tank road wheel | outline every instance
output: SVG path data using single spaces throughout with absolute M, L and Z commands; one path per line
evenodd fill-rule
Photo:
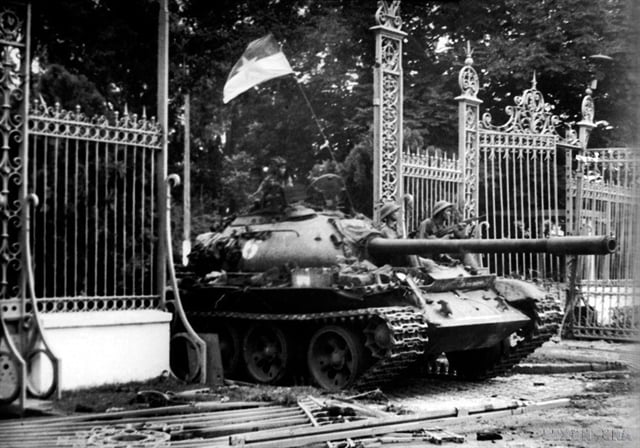
M 375 358 L 381 359 L 390 356 L 394 342 L 391 330 L 386 322 L 378 318 L 370 320 L 364 330 L 364 333 L 366 337 L 365 345 Z
M 244 338 L 243 345 L 243 356 L 247 371 L 252 380 L 261 383 L 273 384 L 282 379 L 287 372 L 289 361 L 289 352 L 287 339 L 283 331 L 279 328 L 273 325 L 265 324 L 256 324 L 249 328 Z
M 314 381 L 324 389 L 335 391 L 348 388 L 354 385 L 365 364 L 365 351 L 364 346 L 359 337 L 351 330 L 338 326 L 326 326 L 319 329 L 311 338 L 307 354 L 307 361 L 310 373 Z

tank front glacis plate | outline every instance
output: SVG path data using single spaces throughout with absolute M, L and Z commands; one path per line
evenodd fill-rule
M 429 350 L 436 352 L 465 350 L 491 346 L 506 338 L 531 322 L 529 317 L 517 309 L 511 306 L 492 289 L 479 290 L 453 291 L 424 294 L 427 301 L 425 305 L 425 314 L 428 322 L 430 343 Z
M 489 323 L 512 323 L 520 326 L 530 320 L 526 315 L 510 305 L 493 290 L 468 290 L 466 291 L 457 291 L 429 293 L 424 296 L 432 302 L 426 304 L 426 311 L 430 326 L 442 327 L 465 326 Z

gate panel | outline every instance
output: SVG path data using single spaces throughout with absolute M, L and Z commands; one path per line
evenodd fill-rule
M 558 118 L 552 115 L 541 93 L 536 88 L 536 80 L 534 75 L 532 86 L 514 99 L 515 105 L 505 108 L 509 119 L 504 125 L 493 125 L 490 114 L 485 114 L 480 124 L 479 139 L 479 214 L 487 217 L 482 228 L 481 237 L 491 239 L 516 238 L 542 238 L 565 235 L 565 195 L 560 193 L 564 187 L 565 152 L 558 149 L 559 144 L 572 147 L 557 134 Z M 488 255 L 483 257 L 490 270 L 500 275 L 560 281 L 564 280 L 564 263 L 561 257 L 543 254 L 514 253 Z
M 480 132 L 480 160 L 479 213 L 486 216 L 481 236 L 489 239 L 518 238 L 541 238 L 564 235 L 564 217 L 560 210 L 564 210 L 564 197 L 559 194 L 559 188 L 563 183 L 561 177 L 565 173 L 557 167 L 564 164 L 563 154 L 556 150 L 557 136 L 553 134 L 536 134 L 514 129 L 495 130 L 487 121 L 485 128 Z M 492 271 L 500 275 L 559 280 L 563 278 L 562 265 L 559 257 L 542 254 L 515 253 L 511 254 L 495 254 L 485 256 L 485 263 Z
M 636 340 L 639 334 L 640 322 L 640 291 L 634 277 L 638 270 L 637 251 L 633 251 L 638 244 L 638 224 L 640 217 L 637 205 L 640 176 L 640 156 L 637 149 L 623 148 L 586 149 L 580 157 L 582 164 L 582 201 L 580 213 L 580 223 L 581 233 L 587 235 L 614 235 L 617 239 L 619 251 L 607 257 L 584 256 L 579 267 L 580 300 L 573 309 L 572 331 L 575 336 L 627 340 Z M 575 172 L 570 180 L 570 197 L 576 199 L 578 184 Z
M 437 200 L 446 200 L 454 204 L 458 202 L 463 183 L 463 177 L 461 165 L 458 159 L 454 156 L 431 154 L 424 149 L 416 152 L 404 153 L 402 162 L 403 172 L 404 191 L 414 197 L 414 208 L 406 210 L 407 227 L 410 235 L 417 230 L 421 221 L 431 215 L 432 208 Z
M 78 110 L 72 112 L 36 103 L 29 116 L 29 158 L 31 162 L 28 177 L 28 188 L 39 196 L 41 204 L 33 214 L 33 241 L 35 285 L 40 309 L 47 312 L 148 309 L 158 307 L 160 297 L 156 287 L 157 201 L 155 162 L 157 153 L 161 148 L 160 131 L 155 121 L 133 115 L 87 118 Z

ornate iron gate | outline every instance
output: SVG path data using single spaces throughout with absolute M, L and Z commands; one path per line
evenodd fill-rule
M 637 149 L 625 148 L 607 148 L 603 149 L 587 149 L 576 156 L 579 162 L 576 169 L 570 172 L 568 194 L 571 205 L 580 200 L 577 216 L 572 216 L 571 225 L 581 228 L 581 234 L 592 235 L 613 235 L 617 238 L 619 251 L 607 257 L 585 256 L 578 265 L 579 293 L 573 309 L 571 328 L 573 335 L 579 337 L 624 340 L 637 340 L 640 330 L 640 289 L 636 280 L 639 267 L 638 252 L 640 213 L 638 209 L 640 178 L 640 154 Z
M 640 197 L 640 156 L 637 151 L 624 148 L 585 149 L 590 130 L 594 128 L 594 108 L 589 89 L 582 102 L 582 121 L 578 123 L 580 135 L 569 128 L 563 138 L 556 130 L 562 123 L 551 112 L 536 84 L 535 74 L 531 87 L 515 98 L 515 104 L 506 108 L 508 119 L 504 125 L 494 125 L 490 115 L 480 113 L 480 101 L 477 97 L 479 83 L 468 48 L 467 57 L 458 79 L 462 93 L 459 97 L 459 158 L 446 159 L 417 154 L 403 153 L 403 190 L 418 198 L 418 207 L 407 216 L 410 227 L 430 214 L 425 202 L 432 203 L 437 199 L 457 200 L 466 217 L 487 215 L 481 223 L 479 237 L 491 239 L 514 238 L 542 238 L 572 234 L 617 236 L 619 251 L 608 257 L 588 256 L 575 258 L 578 299 L 572 311 L 572 327 L 574 336 L 630 340 L 637 338 L 640 324 L 639 282 L 633 280 L 640 269 L 636 259 L 640 220 L 637 202 Z M 483 262 L 494 274 L 562 283 L 567 282 L 570 263 L 563 257 L 539 254 L 516 253 L 484 255 Z
M 457 157 L 444 154 L 430 154 L 425 149 L 413 152 L 403 152 L 402 159 L 404 191 L 411 195 L 414 200 L 414 207 L 406 209 L 406 224 L 410 234 L 415 233 L 422 219 L 430 216 L 433 205 L 439 200 L 446 200 L 452 203 L 457 203 L 463 184 L 463 174 L 460 162 Z
M 38 103 L 29 113 L 28 130 L 30 168 L 26 180 L 30 190 L 40 198 L 41 203 L 34 213 L 32 246 L 34 251 L 36 290 L 39 309 L 46 312 L 120 310 L 159 308 L 160 292 L 155 282 L 158 217 L 157 204 L 156 159 L 162 140 L 158 123 L 143 116 L 114 114 L 111 118 L 84 116 L 79 109 L 72 112 L 63 110 L 57 105 L 50 107 Z
M 23 1 L 0 6 L 0 31 L 2 112 L 0 116 L 0 226 L 0 405 L 19 399 L 23 409 L 27 391 L 37 397 L 46 397 L 58 390 L 59 362 L 49 347 L 39 319 L 40 313 L 156 309 L 168 307 L 178 315 L 173 324 L 174 338 L 171 345 L 187 344 L 197 357 L 200 379 L 205 382 L 205 344 L 192 330 L 181 307 L 173 267 L 168 214 L 170 199 L 169 187 L 177 181 L 166 173 L 166 158 L 167 72 L 159 78 L 159 100 L 160 122 L 129 114 L 87 118 L 79 109 L 68 111 L 37 102 L 29 109 L 30 25 L 30 3 Z M 30 383 L 28 373 L 31 363 L 43 363 L 46 359 L 52 364 L 53 384 L 39 389 Z M 168 8 L 165 1 L 161 4 L 159 25 L 160 59 L 167 68 Z M 165 297 L 167 266 L 174 294 L 168 302 Z
M 51 350 L 42 329 L 35 297 L 30 244 L 31 222 L 30 214 L 32 206 L 38 204 L 37 196 L 30 194 L 24 174 L 30 165 L 27 153 L 26 126 L 29 97 L 30 41 L 30 4 L 22 2 L 9 2 L 0 7 L 0 91 L 2 95 L 2 112 L 0 116 L 0 178 L 1 182 L 0 201 L 0 404 L 8 404 L 18 399 L 23 410 L 27 391 L 39 398 L 46 398 L 58 390 L 59 362 Z M 43 386 L 30 381 L 29 372 L 32 365 L 36 363 L 43 365 L 48 362 L 52 368 L 51 384 Z
M 486 216 L 486 220 L 481 223 L 481 237 L 491 239 L 516 238 L 540 238 L 565 235 L 565 197 L 564 193 L 567 148 L 579 148 L 575 132 L 569 132 L 567 138 L 560 136 L 556 129 L 560 124 L 560 119 L 552 114 L 541 92 L 536 89 L 536 79 L 534 74 L 531 87 L 515 98 L 514 105 L 506 108 L 508 121 L 501 125 L 493 125 L 491 116 L 486 112 L 480 120 L 475 91 L 468 92 L 474 95 L 464 101 L 476 100 L 461 111 L 464 115 L 460 120 L 467 128 L 474 127 L 478 129 L 477 135 L 469 135 L 467 130 L 464 144 L 467 167 L 476 171 L 467 177 L 467 190 L 477 188 L 465 197 L 471 202 L 468 208 L 477 210 L 478 215 Z M 564 280 L 564 263 L 560 257 L 540 254 L 516 253 L 484 256 L 484 265 L 497 274 L 560 281 Z M 475 73 L 468 57 L 466 68 L 468 77 L 472 79 Z M 479 85 L 475 80 L 471 85 Z
M 425 151 L 409 152 L 403 151 L 403 127 L 402 41 L 406 33 L 401 31 L 402 21 L 399 14 L 400 1 L 394 0 L 389 6 L 385 0 L 381 2 L 376 14 L 377 26 L 372 28 L 376 33 L 376 64 L 374 70 L 374 200 L 374 220 L 378 221 L 379 205 L 385 201 L 395 201 L 404 208 L 400 218 L 399 227 L 402 232 L 415 230 L 422 219 L 428 215 L 434 202 L 439 199 L 446 199 L 457 203 L 464 184 L 464 165 L 455 158 L 442 154 L 430 154 Z M 413 197 L 412 207 L 404 200 L 407 195 Z
M 487 224 L 484 237 L 493 239 L 508 238 L 542 238 L 565 235 L 566 231 L 564 220 L 566 207 L 562 190 L 564 182 L 565 151 L 559 146 L 568 147 L 572 144 L 559 136 L 555 130 L 560 121 L 552 114 L 542 95 L 536 88 L 535 75 L 531 87 L 515 98 L 515 106 L 507 109 L 510 116 L 508 122 L 500 126 L 492 125 L 490 116 L 485 114 L 481 123 L 479 151 L 480 163 L 479 194 L 480 214 L 487 215 Z M 563 264 L 560 257 L 541 254 L 537 255 L 520 253 L 488 256 L 487 261 L 493 272 L 505 275 L 561 281 L 564 276 Z

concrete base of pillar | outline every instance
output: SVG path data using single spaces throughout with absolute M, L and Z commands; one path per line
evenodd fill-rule
M 61 369 L 59 382 L 60 390 L 70 390 L 109 384 L 148 380 L 169 371 L 170 322 L 172 317 L 170 313 L 154 310 L 136 310 L 134 311 L 120 311 L 41 314 L 45 334 L 53 352 L 60 359 Z M 33 365 L 30 375 L 30 383 L 39 388 L 51 384 L 53 372 L 50 363 L 39 362 Z

